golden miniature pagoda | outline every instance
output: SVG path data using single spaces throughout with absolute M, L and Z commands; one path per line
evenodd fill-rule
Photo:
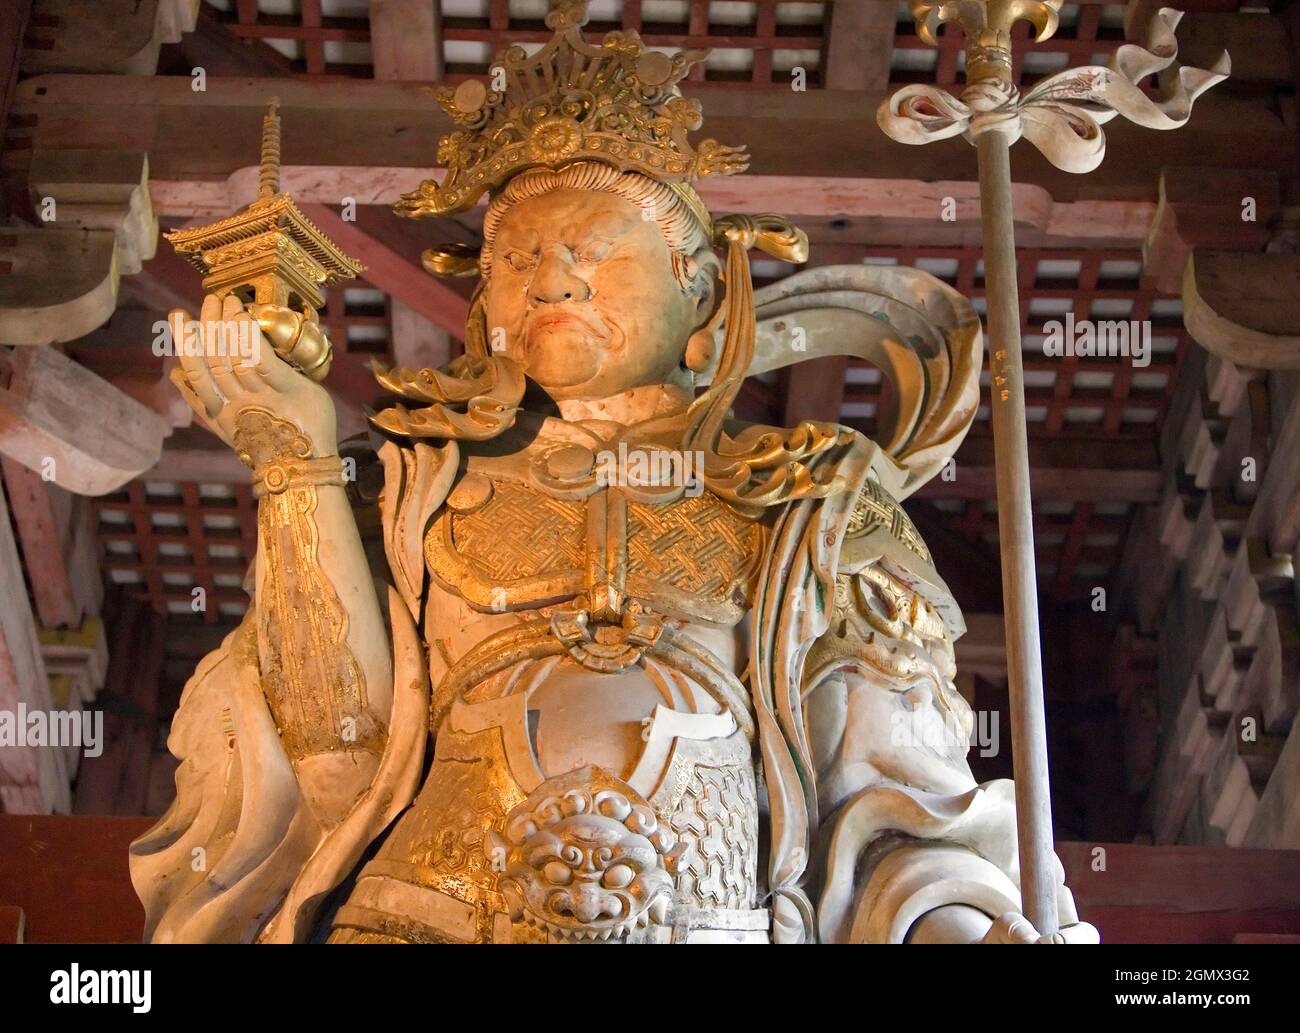
M 290 195 L 280 192 L 280 124 L 277 98 L 270 99 L 263 124 L 258 198 L 240 213 L 206 226 L 171 231 L 165 235 L 177 252 L 204 274 L 203 290 L 222 298 L 233 292 L 247 304 L 289 307 L 315 321 L 314 311 L 324 305 L 323 287 L 356 277 L 364 267 L 341 250 L 298 209 Z M 303 370 L 318 380 L 328 368 L 327 362 L 317 370 Z

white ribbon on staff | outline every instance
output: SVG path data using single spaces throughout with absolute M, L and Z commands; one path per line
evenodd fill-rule
M 995 80 L 971 82 L 959 99 L 931 85 L 904 86 L 881 104 L 876 118 L 885 134 L 902 143 L 923 144 L 963 134 L 972 144 L 985 131 L 1005 132 L 1013 142 L 1023 135 L 1056 167 L 1075 174 L 1093 171 L 1104 158 L 1105 138 L 1100 126 L 1118 115 L 1150 129 L 1175 129 L 1187 121 L 1196 97 L 1228 76 L 1231 62 L 1225 51 L 1209 70 L 1178 65 L 1175 31 L 1183 12 L 1163 7 L 1152 16 L 1148 36 L 1149 49 L 1128 43 L 1118 47 L 1108 67 L 1086 66 L 1070 69 L 1043 80 L 1021 96 L 1014 86 Z M 1138 85 L 1144 78 L 1159 73 L 1160 95 L 1153 100 Z

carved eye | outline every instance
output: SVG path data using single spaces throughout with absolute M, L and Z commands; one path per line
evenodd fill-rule
M 544 866 L 543 874 L 550 883 L 557 885 L 568 885 L 572 879 L 572 871 L 568 866 L 558 861 L 551 861 Z
M 630 866 L 623 864 L 617 864 L 605 871 L 601 880 L 608 889 L 620 889 L 630 885 L 636 873 Z
M 577 257 L 580 262 L 594 263 L 602 261 L 609 255 L 613 246 L 611 241 L 602 239 L 589 242 L 585 244 L 578 250 Z
M 507 262 L 516 272 L 523 272 L 531 268 L 534 263 L 533 258 L 519 251 L 513 250 L 506 253 L 506 258 Z

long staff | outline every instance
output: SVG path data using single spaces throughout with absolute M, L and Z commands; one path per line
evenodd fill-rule
M 1151 18 L 1148 50 L 1132 45 L 1120 46 L 1110 66 L 1075 68 L 1043 80 L 1022 97 L 1012 75 L 1011 27 L 1019 20 L 1031 22 L 1041 43 L 1056 31 L 1062 0 L 910 0 L 920 39 L 937 46 L 936 32 L 944 22 L 957 22 L 965 37 L 966 85 L 959 99 L 932 86 L 907 86 L 883 102 L 877 118 L 885 133 L 904 143 L 922 144 L 961 134 L 977 147 L 985 274 L 990 384 L 1016 802 L 1022 911 L 1043 937 L 1058 932 L 1050 792 L 1028 452 L 1010 166 L 1010 145 L 1024 135 L 1057 167 L 1073 172 L 1090 172 L 1104 157 L 1105 139 L 1099 125 L 1119 114 L 1150 128 L 1173 129 L 1186 121 L 1195 97 L 1228 74 L 1226 53 L 1210 71 L 1178 67 L 1174 32 L 1182 13 L 1163 7 Z M 1162 99 L 1153 101 L 1136 84 L 1151 73 L 1161 73 Z

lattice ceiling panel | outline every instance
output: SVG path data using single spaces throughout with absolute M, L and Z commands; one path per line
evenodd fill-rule
M 1059 599 L 1095 586 L 1108 587 L 1118 569 L 1134 506 L 1126 502 L 1076 502 L 1053 499 L 1039 499 L 1034 502 L 1035 549 L 1040 584 Z M 991 557 L 998 554 L 998 529 L 996 503 L 993 499 L 979 500 L 937 498 L 910 502 L 909 508 L 930 506 L 943 524 Z
M 320 314 L 321 324 L 325 327 L 333 345 L 349 353 L 383 356 L 390 354 L 391 330 L 389 308 L 389 296 L 383 291 L 359 281 L 357 286 L 327 288 L 325 305 Z
M 704 65 L 692 71 L 692 79 L 749 84 L 759 87 L 786 86 L 794 68 L 804 68 L 808 88 L 821 87 L 832 0 L 591 0 L 589 33 L 596 34 L 619 28 L 638 30 L 651 48 L 699 47 L 712 51 Z M 364 0 L 205 0 L 237 37 L 269 46 L 293 72 L 314 76 L 373 76 L 368 5 Z M 485 74 L 494 55 L 509 44 L 537 47 L 550 37 L 543 23 L 548 0 L 441 0 L 441 53 L 448 81 Z M 1053 38 L 1038 45 L 1016 47 L 1014 74 L 1023 86 L 1070 67 L 1106 63 L 1123 38 L 1123 4 L 1085 0 L 1062 6 L 1060 27 Z M 937 49 L 918 39 L 906 0 L 898 0 L 890 79 L 896 83 L 924 82 L 950 86 L 959 81 L 964 62 L 961 33 L 950 27 L 943 28 Z M 1188 11 L 1233 11 L 1253 5 L 1242 0 L 1184 0 L 1177 6 Z M 1028 26 L 1022 23 L 1015 31 L 1020 40 L 1028 39 Z M 874 0 L 837 0 L 844 3 L 878 2 Z
M 1179 298 L 1159 293 L 1141 279 L 1141 254 L 1133 249 L 1067 249 L 1023 248 L 1018 253 L 1028 430 L 1033 439 L 1150 440 L 1159 434 L 1184 355 L 1193 342 L 1183 325 Z M 1035 502 L 1036 547 L 1040 584 L 1059 599 L 1110 583 L 1117 571 L 1134 506 L 1123 501 L 1087 503 L 1039 497 Z M 1139 367 L 1128 357 L 1054 356 L 1043 353 L 1049 321 L 1064 322 L 1071 312 L 1075 320 L 1150 322 L 1150 363 Z M 872 264 L 913 266 L 934 274 L 970 298 L 978 311 L 984 312 L 983 263 L 978 249 L 960 248 L 864 246 L 862 260 Z M 935 497 L 910 504 L 933 507 L 940 521 L 989 557 L 997 557 L 997 509 L 992 499 L 944 498 L 940 483 Z M 879 370 L 865 361 L 852 361 L 847 371 L 841 422 L 873 435 L 888 387 Z M 981 379 L 983 399 L 971 434 L 984 437 L 991 433 L 987 368 Z M 770 406 L 778 398 L 775 385 L 757 385 L 750 394 Z
M 675 49 L 686 46 L 711 49 L 705 65 L 692 71 L 692 78 L 769 85 L 787 82 L 794 67 L 806 69 L 810 86 L 817 86 L 825 40 L 825 4 L 818 0 L 592 0 L 588 30 L 593 35 L 620 28 L 636 29 L 652 48 Z M 220 12 L 235 36 L 264 43 L 290 62 L 294 71 L 311 75 L 372 76 L 368 4 L 352 0 L 207 0 L 208 6 Z M 512 43 L 535 48 L 551 37 L 543 23 L 547 0 L 442 0 L 441 45 L 447 79 L 485 74 L 495 53 Z
M 1137 251 L 1094 249 L 1022 249 L 1019 253 L 1023 347 L 1026 372 L 1026 413 L 1031 436 L 1050 436 L 1076 432 L 1146 435 L 1157 433 L 1169 401 L 1181 360 L 1190 339 L 1182 323 L 1180 300 L 1154 291 L 1140 281 L 1140 255 Z M 1064 322 L 1070 312 L 1076 321 L 1087 320 L 1150 324 L 1149 365 L 1138 366 L 1129 358 L 1044 354 L 1048 322 Z M 984 309 L 983 263 L 977 250 L 966 248 L 898 248 L 868 247 L 864 261 L 870 264 L 914 266 L 936 275 L 970 298 L 982 316 Z M 853 361 L 848 371 L 842 421 L 872 434 L 883 388 L 880 372 L 865 362 Z M 982 379 L 986 398 L 977 417 L 977 425 L 989 423 L 987 370 Z
M 108 579 L 167 615 L 171 623 L 231 623 L 247 610 L 248 598 L 241 585 L 256 550 L 256 507 L 250 485 L 211 484 L 136 480 L 118 493 L 95 500 L 103 570 Z

